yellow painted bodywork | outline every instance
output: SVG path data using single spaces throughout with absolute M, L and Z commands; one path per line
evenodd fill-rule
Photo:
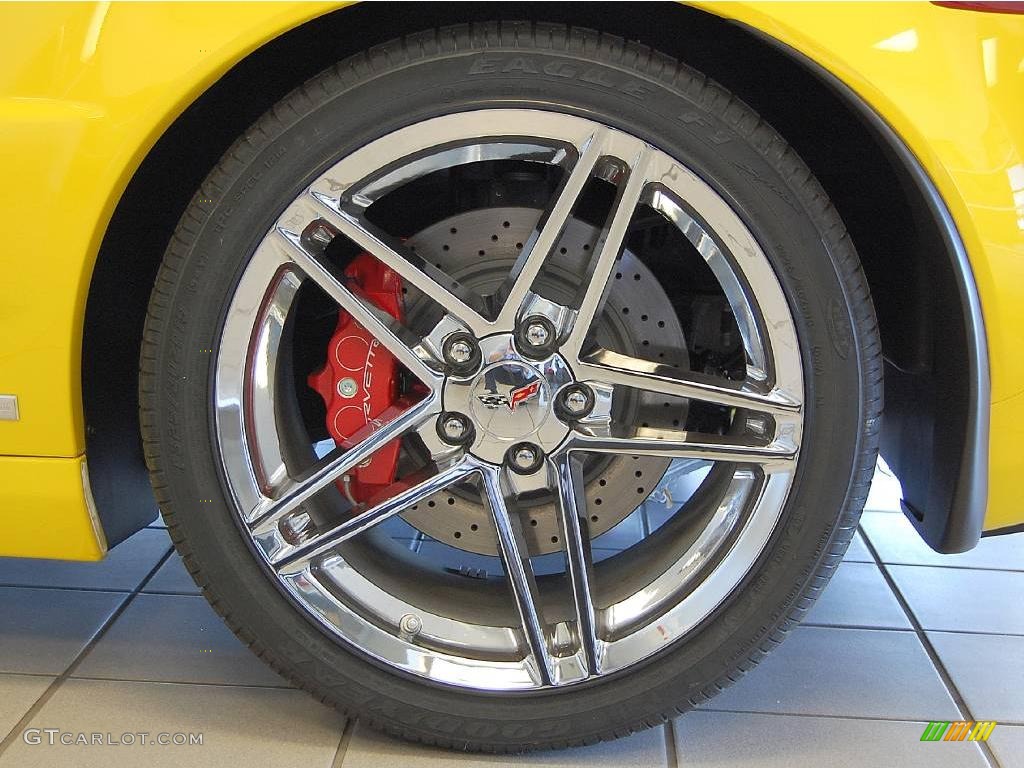
M 91 516 L 81 477 L 67 468 L 80 465 L 85 448 L 80 375 L 83 317 L 92 270 L 107 223 L 131 176 L 155 142 L 181 112 L 238 61 L 277 35 L 341 5 L 312 3 L 59 3 L 0 5 L 0 205 L 7 227 L 0 248 L 0 394 L 18 394 L 21 420 L 0 422 L 0 458 L 0 473 L 0 555 L 96 558 L 105 548 Z M 1024 474 L 1024 454 L 1017 449 L 1024 434 L 1024 357 L 1016 351 L 1024 319 L 1024 17 L 954 11 L 927 4 L 697 3 L 699 7 L 757 28 L 809 56 L 844 81 L 890 123 L 922 163 L 948 205 L 966 245 L 980 293 L 987 328 L 992 382 L 990 497 L 986 530 L 1024 522 L 1017 482 Z M 42 533 L 28 504 L 41 487 L 51 496 L 34 502 L 45 507 L 53 533 Z
M 1024 523 L 1024 495 L 1019 484 L 1024 475 L 1024 358 L 1019 349 L 1024 336 L 1024 16 L 954 10 L 925 3 L 710 3 L 696 5 L 756 28 L 804 53 L 852 88 L 890 124 L 923 165 L 948 206 L 967 250 L 981 301 L 987 337 L 991 377 L 991 409 L 989 495 L 985 531 Z
M 85 457 L 73 458 L 31 457 L 0 457 L 0 486 L 2 510 L 0 514 L 0 551 L 7 555 L 56 557 L 78 560 L 100 560 L 106 553 L 106 541 L 91 502 Z

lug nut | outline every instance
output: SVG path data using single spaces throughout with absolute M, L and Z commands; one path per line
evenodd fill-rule
M 546 326 L 540 323 L 535 322 L 528 325 L 526 332 L 526 339 L 531 346 L 538 347 L 546 346 L 550 339 L 550 334 Z
M 442 355 L 451 372 L 457 375 L 463 375 L 475 371 L 480 362 L 480 352 L 475 339 L 472 335 L 464 332 L 457 332 L 446 337 L 442 345 Z
M 746 419 L 746 427 L 755 437 L 764 438 L 768 434 L 770 425 L 768 419 L 762 416 L 751 416 Z
M 518 328 L 516 335 L 522 354 L 532 357 L 545 357 L 554 350 L 556 338 L 556 330 L 552 322 L 546 317 L 539 315 L 535 315 L 525 318 Z
M 506 453 L 506 463 L 512 471 L 521 474 L 531 474 L 539 469 L 543 461 L 543 455 L 539 448 L 529 443 L 520 443 L 510 447 Z
M 564 388 L 559 394 L 558 405 L 559 409 L 564 416 L 574 420 L 582 419 L 592 411 L 595 400 L 593 392 L 589 387 L 581 384 L 574 384 Z
M 443 441 L 452 445 L 464 445 L 472 441 L 474 437 L 474 431 L 472 423 L 465 415 L 454 412 L 442 413 L 437 422 L 437 431 Z
M 465 340 L 459 339 L 450 345 L 448 352 L 452 362 L 458 364 L 463 364 L 469 361 L 472 356 L 472 346 Z

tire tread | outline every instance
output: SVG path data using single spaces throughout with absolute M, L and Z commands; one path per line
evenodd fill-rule
M 467 742 L 360 714 L 361 721 L 376 729 L 407 740 L 435 746 L 492 753 L 583 746 L 657 726 L 700 705 L 738 681 L 778 645 L 800 621 L 839 564 L 855 532 L 870 485 L 877 455 L 882 406 L 882 358 L 876 318 L 860 260 L 838 213 L 809 169 L 778 133 L 743 102 L 720 85 L 670 56 L 614 35 L 583 28 L 544 23 L 504 22 L 457 25 L 410 35 L 350 56 L 292 91 L 234 143 L 195 194 L 170 241 L 156 280 L 147 315 L 140 357 L 140 408 L 144 453 L 154 489 L 169 534 L 187 570 L 209 602 L 239 639 L 279 674 L 348 717 L 354 716 L 325 688 L 314 685 L 281 660 L 239 622 L 195 559 L 178 521 L 174 500 L 170 494 L 156 424 L 159 404 L 156 400 L 157 348 L 167 326 L 182 267 L 213 206 L 239 171 L 276 137 L 310 113 L 319 101 L 331 98 L 387 70 L 434 57 L 475 49 L 537 47 L 589 58 L 636 71 L 699 104 L 753 146 L 778 171 L 797 200 L 814 221 L 845 285 L 860 350 L 864 425 L 855 468 L 848 487 L 846 505 L 813 573 L 786 613 L 772 626 L 767 626 L 729 671 L 682 702 L 629 724 L 568 739 L 526 741 L 514 747 L 502 742 Z

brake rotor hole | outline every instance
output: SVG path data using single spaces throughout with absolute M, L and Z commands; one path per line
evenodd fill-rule
M 442 256 L 435 258 L 446 275 L 458 275 L 460 283 L 486 292 L 492 274 L 507 260 L 511 262 L 525 251 L 527 235 L 537 222 L 524 214 L 523 221 L 492 212 L 481 211 L 465 215 L 470 224 L 444 222 L 427 233 L 414 236 L 420 256 L 447 247 Z M 605 320 L 629 335 L 625 346 L 638 352 L 645 348 L 650 353 L 671 343 L 660 339 L 664 329 L 675 328 L 670 302 L 666 296 L 658 308 L 646 303 L 657 282 L 653 279 L 637 281 L 634 276 L 650 277 L 634 256 L 618 255 L 610 272 L 616 275 L 615 287 L 620 320 L 614 320 L 615 308 L 610 308 L 611 317 Z M 449 489 L 434 496 L 436 504 L 429 509 L 424 498 L 408 520 L 414 527 L 454 547 L 485 554 L 492 548 L 485 511 L 477 508 L 476 501 L 455 497 Z M 603 468 L 589 478 L 584 493 L 593 514 L 585 514 L 592 534 L 596 536 L 613 527 L 641 502 L 629 489 L 629 455 L 617 457 L 615 466 Z M 527 539 L 531 555 L 560 551 L 561 546 L 556 514 L 547 512 L 546 504 L 556 504 L 545 499 L 540 509 L 524 515 L 523 526 L 529 521 Z M 573 272 L 597 252 L 598 229 L 588 226 L 565 232 L 562 241 L 555 245 L 561 266 Z M 634 457 L 633 471 L 643 467 L 643 476 L 660 476 L 661 471 L 642 462 L 659 463 L 648 457 Z M 641 410 L 637 415 L 651 423 L 667 423 L 674 414 L 666 413 L 659 420 Z M 660 315 L 658 344 L 644 332 L 659 320 Z M 658 399 L 644 405 L 654 411 Z M 442 509 L 446 512 L 447 521 L 436 513 Z M 410 295 L 419 296 L 419 291 L 411 288 Z M 665 353 L 666 362 L 675 356 Z M 670 401 L 664 407 L 676 405 Z

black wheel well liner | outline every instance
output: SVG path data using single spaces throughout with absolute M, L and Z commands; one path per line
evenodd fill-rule
M 179 218 L 204 176 L 238 135 L 297 84 L 345 56 L 396 36 L 435 26 L 502 17 L 571 24 L 609 32 L 661 50 L 703 71 L 749 103 L 802 155 L 835 203 L 861 256 L 878 313 L 885 358 L 885 415 L 882 436 L 882 452 L 903 484 L 906 512 L 928 543 L 939 551 L 956 552 L 972 548 L 980 536 L 987 498 L 989 395 L 987 352 L 978 296 L 964 247 L 947 208 L 918 161 L 886 122 L 838 79 L 797 52 L 758 31 L 676 3 L 552 3 L 421 3 L 357 4 L 319 17 L 279 36 L 239 62 L 182 113 L 155 144 L 133 176 L 115 210 L 103 240 L 92 277 L 85 317 L 82 368 L 87 453 L 91 485 L 107 539 L 113 546 L 153 519 L 157 510 L 146 475 L 139 435 L 137 359 L 148 298 L 162 254 Z

